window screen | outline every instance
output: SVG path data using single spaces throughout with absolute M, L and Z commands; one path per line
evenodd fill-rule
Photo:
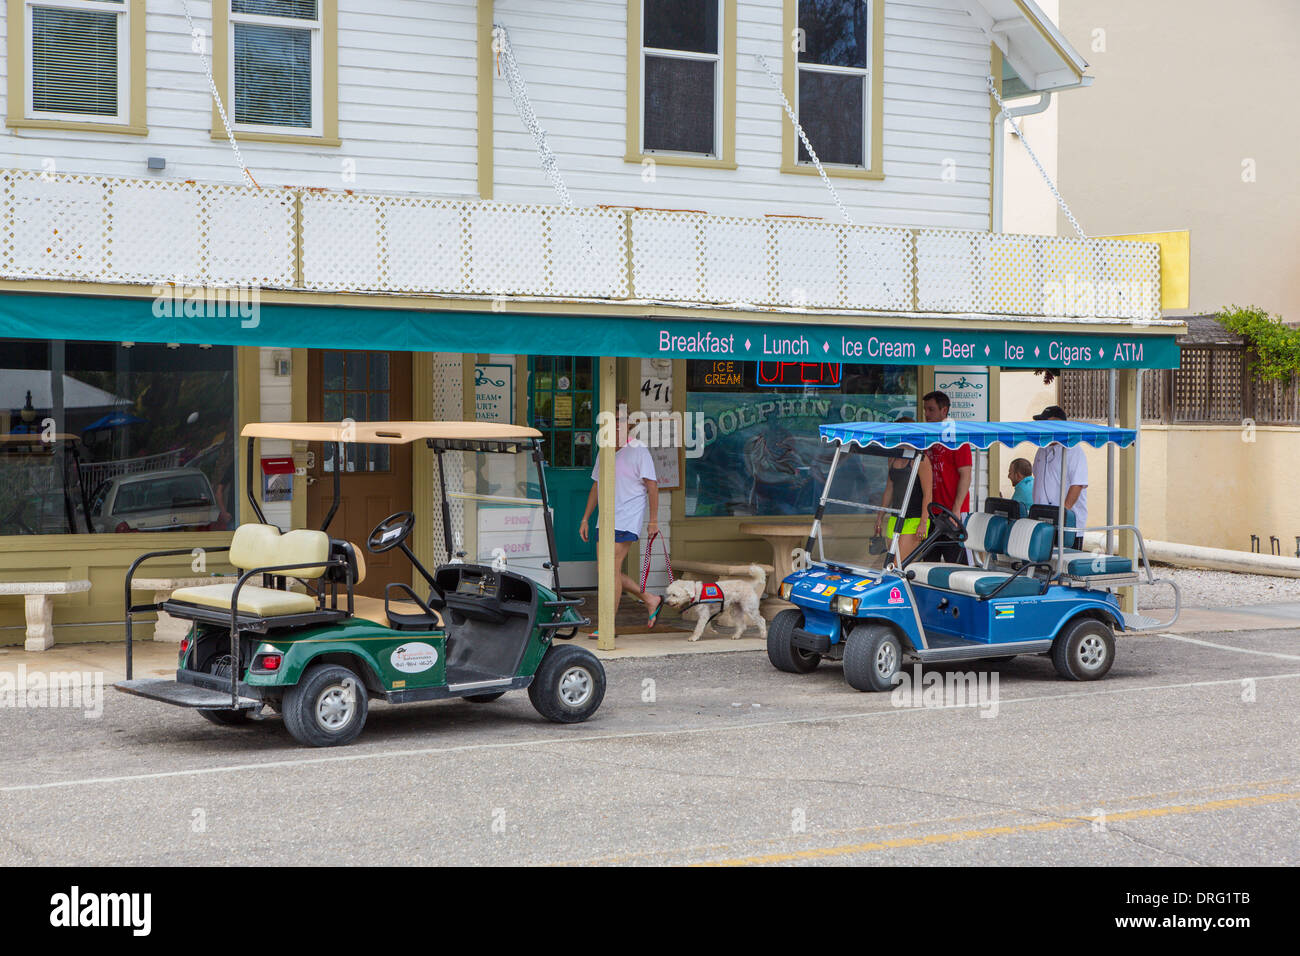
M 823 163 L 858 165 L 863 164 L 864 122 L 863 104 L 864 84 L 860 76 L 801 70 L 799 78 L 800 121 Z M 801 162 L 811 162 L 803 143 L 799 140 L 799 157 Z
M 643 149 L 712 155 L 716 152 L 717 103 L 721 42 L 719 32 L 720 0 L 643 0 Z
M 118 115 L 118 24 L 120 3 L 105 3 L 106 11 L 34 6 L 32 10 L 32 107 L 34 111 L 109 116 Z
M 801 44 L 798 56 L 798 116 L 820 160 L 827 164 L 857 166 L 866 166 L 867 127 L 865 114 L 868 76 L 871 68 L 869 53 L 870 41 L 867 0 L 799 0 L 798 11 Z M 812 162 L 807 150 L 800 139 L 797 145 L 797 160 L 802 163 Z
M 645 149 L 666 150 L 709 154 L 714 150 L 715 100 L 714 84 L 716 64 L 711 61 L 691 60 L 645 56 Z

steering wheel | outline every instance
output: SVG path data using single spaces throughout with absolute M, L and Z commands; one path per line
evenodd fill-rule
M 386 552 L 402 544 L 410 534 L 414 527 L 415 517 L 412 511 L 404 511 L 393 514 L 382 520 L 371 532 L 366 543 L 367 550 L 376 554 Z
M 965 528 L 956 514 L 940 503 L 932 501 L 929 505 L 928 511 L 931 521 L 935 523 L 937 533 L 950 540 L 960 543 L 964 542 L 968 536 Z

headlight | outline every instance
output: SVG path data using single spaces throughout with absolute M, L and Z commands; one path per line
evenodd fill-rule
M 860 604 L 860 598 L 856 597 L 840 596 L 836 596 L 834 603 L 836 612 L 843 615 L 856 615 Z
M 788 601 L 792 592 L 793 585 L 788 582 L 783 582 L 780 586 L 779 591 L 781 599 Z

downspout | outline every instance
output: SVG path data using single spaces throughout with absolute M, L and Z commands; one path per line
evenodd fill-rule
M 1049 91 L 1042 94 L 1036 103 L 999 112 L 994 121 L 996 129 L 993 139 L 993 185 L 991 232 L 1000 234 L 1003 230 L 1003 193 L 1004 137 L 1003 124 L 1006 119 L 1039 114 L 1045 112 L 1051 104 L 1052 93 Z

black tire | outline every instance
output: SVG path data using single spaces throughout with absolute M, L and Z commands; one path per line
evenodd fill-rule
M 793 643 L 793 631 L 804 623 L 803 613 L 796 609 L 786 609 L 776 615 L 769 626 L 767 634 L 767 651 L 770 663 L 777 669 L 787 673 L 805 674 L 815 670 L 821 661 L 822 654 L 796 647 Z
M 223 710 L 197 709 L 198 714 L 205 719 L 214 724 L 225 726 L 244 726 L 250 723 L 250 710 Z
M 317 664 L 307 669 L 297 684 L 287 691 L 283 700 L 283 715 L 285 726 L 298 742 L 308 746 L 325 747 L 349 743 L 359 735 L 364 727 L 368 711 L 368 695 L 362 679 L 349 668 L 332 664 Z M 350 704 L 346 699 L 349 689 L 352 695 Z
M 1115 654 L 1115 642 L 1112 628 L 1107 624 L 1094 618 L 1080 618 L 1066 625 L 1053 643 L 1051 657 L 1058 674 L 1065 679 L 1079 681 L 1097 680 L 1105 676 L 1111 667 Z
M 499 692 L 469 695 L 465 695 L 462 699 L 470 702 L 479 703 L 489 703 L 497 700 L 504 696 L 505 690 Z
M 881 692 L 891 690 L 902 663 L 902 645 L 896 633 L 889 626 L 878 624 L 862 624 L 853 628 L 846 640 L 843 660 L 844 676 L 847 683 L 856 690 Z
M 588 650 L 569 644 L 551 646 L 545 654 L 528 690 L 530 700 L 539 714 L 551 721 L 563 723 L 574 723 L 587 720 L 600 707 L 606 688 L 606 676 L 602 663 Z

